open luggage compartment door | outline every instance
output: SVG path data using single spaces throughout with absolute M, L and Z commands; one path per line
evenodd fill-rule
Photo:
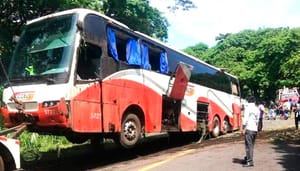
M 176 69 L 175 78 L 173 83 L 172 85 L 172 80 L 173 78 L 171 76 L 169 83 L 169 88 L 167 92 L 167 96 L 176 100 L 182 100 L 184 97 L 187 85 L 188 85 L 188 82 L 191 76 L 191 72 L 193 68 L 193 67 L 187 64 L 181 62 L 177 65 Z

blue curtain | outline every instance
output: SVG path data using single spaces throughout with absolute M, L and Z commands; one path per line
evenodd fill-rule
M 147 45 L 143 44 L 142 44 L 141 48 L 142 52 L 142 68 L 149 70 L 151 70 L 151 66 L 149 62 L 149 53 Z
M 109 52 L 116 61 L 119 61 L 118 54 L 116 46 L 116 40 L 115 31 L 111 28 L 109 26 L 108 31 L 108 46 Z
M 127 43 L 126 52 L 126 59 L 128 64 L 135 65 L 141 65 L 141 58 L 139 44 L 137 40 L 130 38 Z
M 167 56 L 165 52 L 161 52 L 160 57 L 160 72 L 163 73 L 167 74 L 168 72 L 168 61 Z

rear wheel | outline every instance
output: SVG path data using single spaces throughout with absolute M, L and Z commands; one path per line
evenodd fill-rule
M 128 114 L 127 114 L 122 122 L 121 132 L 120 133 L 120 144 L 125 148 L 131 148 L 135 146 L 138 141 L 141 137 L 141 122 L 137 115 L 133 114 L 134 113 L 130 113 Z
M 213 126 L 213 129 L 211 133 L 212 137 L 214 137 L 214 138 L 219 136 L 220 134 L 220 121 L 218 117 L 216 115 L 213 120 L 213 124 L 212 122 Z
M 223 122 L 223 132 L 221 133 L 226 134 L 230 131 L 231 127 L 227 118 L 225 118 Z

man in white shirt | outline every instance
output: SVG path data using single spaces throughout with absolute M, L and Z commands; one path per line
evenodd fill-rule
M 260 111 L 258 107 L 256 106 L 256 102 L 255 97 L 250 97 L 248 101 L 249 102 L 246 108 L 245 108 L 243 120 L 242 133 L 245 137 L 245 146 L 246 154 L 244 167 L 252 167 L 254 166 L 253 161 L 253 151 L 256 137 L 258 129 L 258 124 L 260 115 Z

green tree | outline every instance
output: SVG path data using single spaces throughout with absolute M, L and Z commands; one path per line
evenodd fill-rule
M 188 10 L 192 8 L 196 8 L 196 6 L 193 2 L 192 0 L 174 0 L 174 4 L 168 6 L 168 8 L 169 10 L 174 12 L 174 11 L 182 9 L 180 10 Z
M 218 42 L 216 46 L 209 49 L 203 53 L 203 51 L 198 53 L 195 51 L 190 51 L 189 49 L 197 48 L 197 46 L 186 49 L 186 52 L 198 57 L 212 65 L 222 68 L 226 68 L 228 72 L 239 77 L 242 89 L 242 92 L 244 97 L 251 94 L 264 100 L 274 99 L 276 95 L 276 90 L 285 86 L 290 87 L 299 86 L 300 58 L 300 29 L 278 28 L 264 28 L 266 29 L 250 30 L 244 30 L 235 34 L 221 34 L 216 38 Z
M 185 50 L 184 48 L 184 52 L 188 53 L 189 54 L 198 58 L 204 57 L 203 56 L 206 52 L 208 49 L 208 45 L 207 45 L 203 43 L 199 43 L 194 46 L 188 47 Z
M 104 0 L 103 3 L 103 7 L 102 9 L 105 14 L 117 20 L 122 22 L 134 30 L 142 32 L 151 36 L 159 39 L 163 41 L 166 41 L 168 37 L 167 28 L 169 25 L 166 18 L 162 16 L 160 12 L 156 9 L 150 6 L 148 0 Z

